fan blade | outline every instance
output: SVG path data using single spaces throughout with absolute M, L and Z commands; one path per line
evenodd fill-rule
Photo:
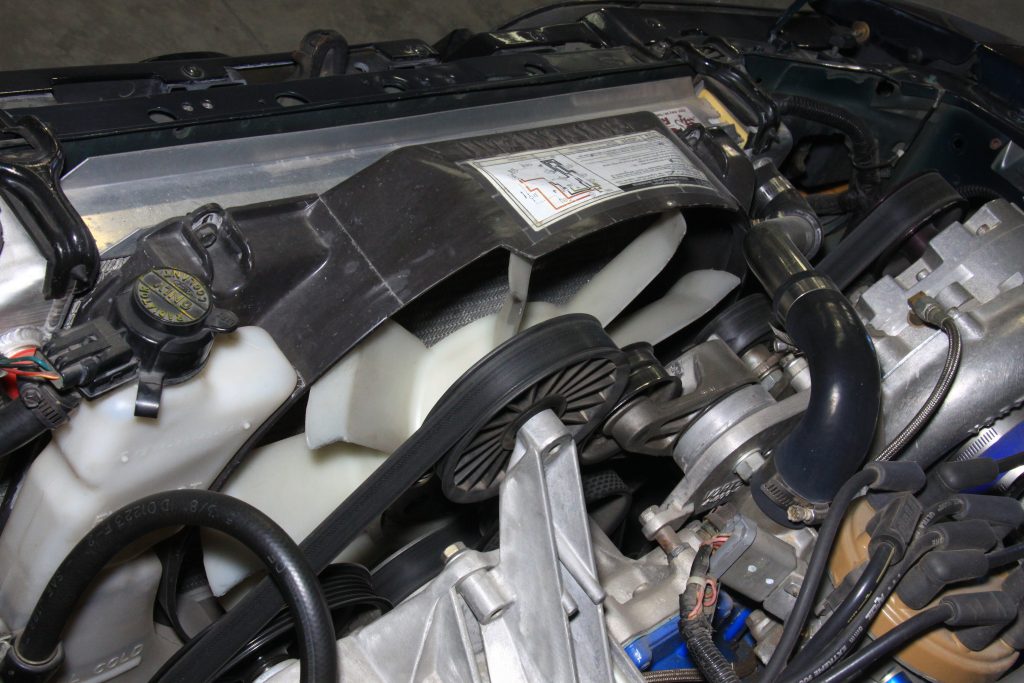
M 500 322 L 501 314 L 483 317 L 455 331 L 428 349 L 417 338 L 393 321 L 386 321 L 311 387 L 306 416 L 307 441 L 312 448 L 343 440 L 390 453 L 417 429 L 445 390 L 474 363 L 495 348 L 508 332 L 508 321 Z M 528 304 L 521 329 L 558 315 L 574 312 L 593 314 L 607 326 L 664 267 L 678 247 L 685 233 L 685 223 L 680 213 L 663 214 L 587 283 L 564 308 L 541 302 Z M 522 291 L 530 276 L 525 264 L 512 262 L 510 277 Z
M 340 440 L 386 452 L 394 451 L 418 426 L 419 422 L 413 423 L 413 396 L 409 390 L 409 385 L 429 351 L 416 337 L 394 322 L 386 321 L 311 387 L 306 410 L 306 439 L 310 448 L 318 448 Z
M 227 483 L 223 492 L 253 505 L 272 518 L 294 539 L 303 539 L 343 499 L 353 491 L 387 458 L 388 454 L 345 443 L 337 443 L 318 450 L 309 449 L 300 434 L 254 450 Z M 262 565 L 253 553 L 236 541 L 220 533 L 210 532 L 203 535 L 203 559 L 214 595 L 223 595 L 248 576 L 261 570 Z M 363 541 L 354 544 L 344 553 L 347 561 L 361 562 L 371 559 L 360 555 L 373 547 Z
M 620 347 L 641 341 L 656 344 L 689 325 L 708 312 L 739 284 L 739 278 L 729 272 L 714 270 L 700 270 L 686 274 L 674 285 L 664 297 L 612 324 L 608 330 L 611 337 Z
M 679 212 L 663 214 L 653 225 L 635 239 L 580 289 L 566 305 L 560 309 L 559 313 L 586 313 L 595 316 L 605 327 L 620 314 L 633 300 L 661 271 L 675 253 L 685 234 L 686 228 L 685 221 Z

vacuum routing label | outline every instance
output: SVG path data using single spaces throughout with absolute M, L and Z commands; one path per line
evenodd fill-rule
M 669 185 L 711 187 L 706 175 L 670 140 L 655 130 L 588 142 L 466 162 L 479 171 L 535 230 L 540 230 L 572 213 L 622 194 L 655 185 Z

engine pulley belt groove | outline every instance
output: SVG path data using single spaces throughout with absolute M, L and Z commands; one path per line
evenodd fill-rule
M 483 424 L 523 391 L 569 365 L 592 359 L 608 359 L 616 365 L 617 391 L 608 392 L 607 410 L 594 416 L 595 425 L 609 412 L 626 386 L 628 361 L 593 316 L 575 314 L 558 317 L 532 327 L 512 338 L 484 357 L 444 394 L 420 428 L 322 522 L 299 546 L 316 572 L 322 571 L 379 515 L 426 472 L 432 469 L 475 425 Z M 281 595 L 268 579 L 264 579 L 234 608 L 187 645 L 152 681 L 163 683 L 198 683 L 212 680 L 222 668 L 283 606 Z

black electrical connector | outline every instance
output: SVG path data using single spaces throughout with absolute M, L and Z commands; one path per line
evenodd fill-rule
M 1018 566 L 1006 576 L 1001 589 L 1013 598 L 1018 610 L 1017 618 L 1000 636 L 1002 640 L 1015 650 L 1024 650 L 1024 567 Z
M 951 495 L 967 489 L 988 484 L 997 479 L 1000 473 L 998 463 L 993 459 L 984 457 L 971 460 L 941 463 L 935 466 L 929 473 L 927 485 L 919 497 L 923 505 L 928 506 L 946 498 Z
M 1008 602 L 1001 591 L 960 594 L 944 597 L 938 605 L 918 614 L 884 634 L 843 662 L 814 680 L 818 683 L 839 683 L 852 680 L 884 658 L 894 654 L 909 643 L 941 625 L 952 627 L 973 627 L 995 625 L 1001 627 L 1010 622 L 1016 615 L 1016 606 Z
M 973 549 L 938 551 L 929 553 L 908 571 L 896 592 L 902 601 L 915 610 L 922 609 L 950 584 L 985 576 L 990 569 L 984 551 Z
M 819 531 L 819 536 L 811 555 L 804 581 L 774 653 L 769 661 L 762 679 L 771 682 L 781 673 L 798 641 L 806 621 L 813 607 L 815 596 L 826 571 L 825 567 L 841 522 L 850 504 L 864 487 L 884 486 L 888 490 L 898 490 L 900 486 L 915 490 L 924 484 L 925 477 L 920 467 L 913 463 L 897 462 L 873 462 L 847 480 L 833 499 L 829 514 Z M 895 515 L 899 526 L 903 525 L 905 511 Z M 913 509 L 913 504 L 907 504 L 908 509 Z
M 915 462 L 899 461 L 869 462 L 863 469 L 875 473 L 875 482 L 870 486 L 874 491 L 889 492 L 916 492 L 925 486 L 927 478 L 921 466 Z
M 894 561 L 900 561 L 912 541 L 922 514 L 922 506 L 911 493 L 903 493 L 895 496 L 868 522 L 867 531 L 871 537 L 868 548 L 869 556 L 874 555 L 882 544 L 888 544 L 892 549 Z
M 796 670 L 812 661 L 817 649 L 817 644 L 826 644 L 833 640 L 857 613 L 878 587 L 890 566 L 900 561 L 904 556 L 915 534 L 922 511 L 920 503 L 909 492 L 894 496 L 868 523 L 867 530 L 871 537 L 869 544 L 869 558 L 864 570 L 852 588 L 809 642 L 797 654 L 789 665 Z M 904 468 L 896 467 L 907 463 L 887 463 L 884 469 L 898 471 Z M 918 478 L 900 478 L 906 485 L 922 484 Z M 884 480 L 891 484 L 898 480 L 894 475 Z
M 1000 538 L 988 523 L 982 520 L 965 520 L 940 523 L 931 525 L 926 533 L 918 540 L 923 540 L 927 535 L 935 538 L 932 549 L 976 549 L 986 551 L 990 550 L 998 544 Z
M 954 519 L 959 520 L 979 519 L 990 523 L 999 537 L 1004 537 L 1011 531 L 1024 524 L 1024 509 L 1019 501 L 1005 496 L 972 494 L 961 494 L 957 497 L 962 501 L 962 509 L 952 515 Z
M 806 682 L 822 675 L 849 654 L 859 644 L 878 612 L 912 566 L 928 552 L 937 550 L 972 549 L 984 551 L 991 549 L 999 541 L 988 523 L 978 520 L 967 520 L 939 524 L 923 528 L 919 525 L 915 540 L 911 544 L 902 560 L 888 570 L 860 613 L 845 626 L 839 636 L 829 644 L 816 636 L 809 641 L 793 664 L 785 670 L 786 675 L 784 680 Z M 778 676 L 776 672 L 770 677 L 763 677 L 764 681 L 775 681 Z

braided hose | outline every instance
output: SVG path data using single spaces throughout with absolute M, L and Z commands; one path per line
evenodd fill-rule
M 947 355 L 938 381 L 923 406 L 906 426 L 886 447 L 875 459 L 879 461 L 889 461 L 901 453 L 931 419 L 944 401 L 954 381 L 962 359 L 962 339 L 958 328 L 952 317 L 944 312 L 938 324 L 941 330 L 947 335 L 948 341 Z
M 692 669 L 673 669 L 669 670 L 646 671 L 641 674 L 645 683 L 701 683 L 705 680 L 698 670 Z

